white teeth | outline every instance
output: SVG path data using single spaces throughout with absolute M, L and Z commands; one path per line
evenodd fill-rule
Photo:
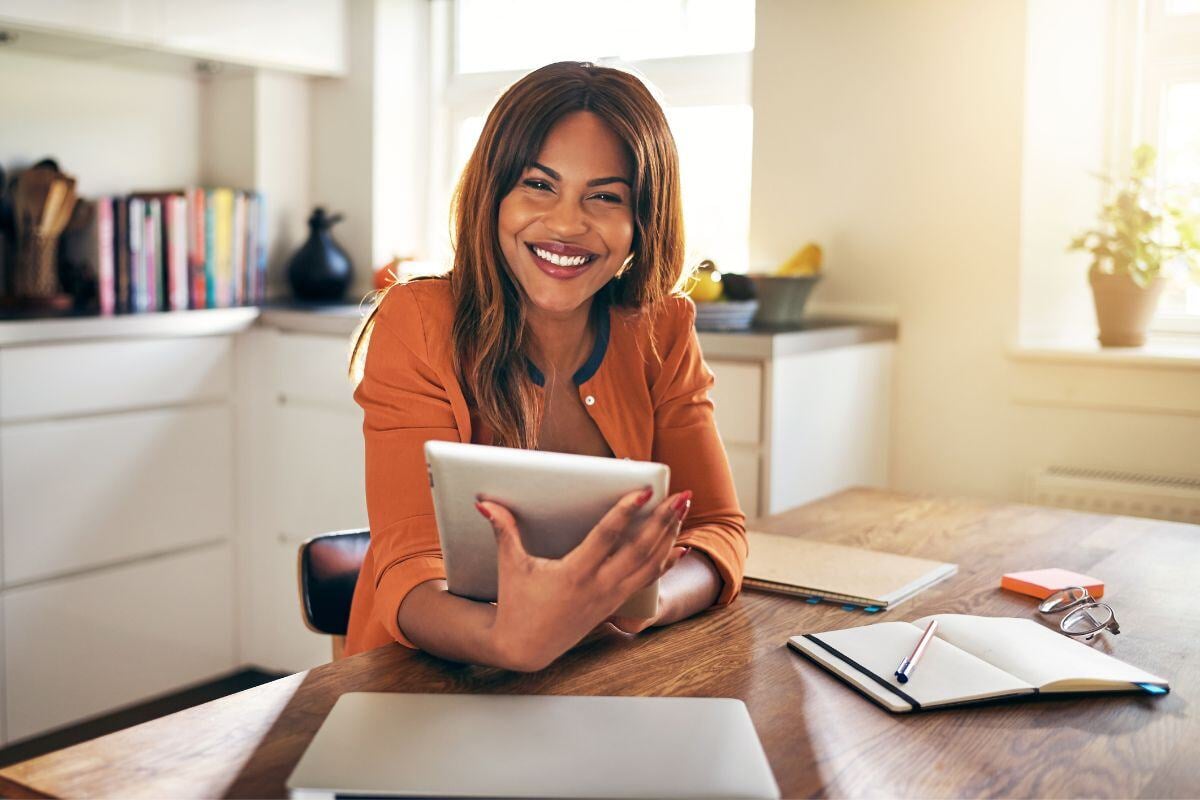
M 566 257 L 558 255 L 534 246 L 533 249 L 536 255 L 540 258 L 556 265 L 561 266 L 573 267 L 581 265 L 587 261 L 589 257 L 585 256 Z

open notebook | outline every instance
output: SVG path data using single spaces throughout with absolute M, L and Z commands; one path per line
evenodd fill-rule
M 1082 644 L 1028 619 L 941 614 L 906 622 L 896 621 L 791 637 L 789 645 L 849 682 L 877 703 L 896 713 L 1043 693 L 1137 691 L 1170 690 L 1167 681 Z M 910 654 L 931 619 L 939 621 L 935 634 L 907 683 L 901 685 L 893 674 L 904 657 Z

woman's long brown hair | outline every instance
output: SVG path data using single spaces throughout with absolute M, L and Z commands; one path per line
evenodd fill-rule
M 532 71 L 507 89 L 489 113 L 480 137 L 458 183 L 452 206 L 454 265 L 448 276 L 455 305 L 453 332 L 455 368 L 467 398 L 481 422 L 492 431 L 494 445 L 535 449 L 540 425 L 537 391 L 527 369 L 528 341 L 523 295 L 501 252 L 498 235 L 498 207 L 536 157 L 549 130 L 563 115 L 588 110 L 602 119 L 625 145 L 634 167 L 632 257 L 620 275 L 600 290 L 608 303 L 627 310 L 650 311 L 669 296 L 681 279 L 684 261 L 684 238 L 677 149 L 661 106 L 638 78 L 627 72 L 583 62 L 560 62 Z M 368 336 L 373 311 L 358 334 L 351 358 L 352 375 Z

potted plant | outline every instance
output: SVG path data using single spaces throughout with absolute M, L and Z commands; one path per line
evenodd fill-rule
M 1129 177 L 1113 184 L 1111 199 L 1102 206 L 1097 227 L 1086 231 L 1072 241 L 1068 250 L 1085 250 L 1092 254 L 1089 274 L 1100 332 L 1099 341 L 1103 347 L 1134 347 L 1144 345 L 1146 329 L 1154 315 L 1165 282 L 1164 267 L 1178 259 L 1190 270 L 1193 278 L 1200 278 L 1200 225 L 1184 206 L 1161 198 L 1155 190 L 1153 172 L 1157 154 L 1153 147 L 1143 144 L 1135 149 Z

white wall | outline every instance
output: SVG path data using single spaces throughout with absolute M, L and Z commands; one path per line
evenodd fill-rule
M 121 68 L 103 63 L 14 51 L 0 50 L 0 161 L 8 172 L 26 167 L 47 155 L 56 157 L 62 169 L 78 179 L 77 193 L 90 196 L 193 184 L 200 178 L 200 88 L 198 79 L 189 74 Z
M 887 0 L 759 0 L 754 68 L 755 141 L 751 217 L 751 261 L 759 267 L 777 263 L 810 238 L 826 245 L 827 274 L 814 299 L 829 308 L 893 309 L 901 322 L 893 416 L 892 479 L 898 489 L 1019 499 L 1028 470 L 1049 463 L 1194 474 L 1200 434 L 1195 414 L 1113 411 L 1120 403 L 1077 409 L 1071 396 L 1082 383 L 1061 386 L 1039 372 L 1040 367 L 1010 358 L 1025 309 L 1055 307 L 1038 299 L 1036 259 L 1047 252 L 1062 261 L 1056 238 L 1098 197 L 1066 198 L 1066 213 L 1022 244 L 1022 225 L 1037 219 L 1022 213 L 1024 196 L 1044 198 L 1059 177 L 1104 149 L 1094 141 L 1056 165 L 1054 155 L 1097 116 L 1096 98 L 1063 100 L 1051 84 L 1027 93 L 1027 48 L 1050 28 L 1064 38 L 1107 35 L 1095 17 L 1081 29 L 1066 27 L 1041 1 L 981 0 L 891 2 Z M 1056 105 L 1064 115 L 1083 113 L 1072 129 L 1025 151 L 1025 133 L 1049 125 Z M 1144 372 L 1135 367 L 1107 370 L 1099 386 L 1115 395 Z M 1059 54 L 1095 59 L 1098 46 L 1084 42 Z M 1036 49 L 1029 62 L 1038 71 L 1056 63 Z M 1069 286 L 1071 275 L 1059 272 L 1054 280 Z M 1057 212 L 1051 202 L 1037 209 L 1045 215 Z M 1022 303 L 1022 278 L 1032 295 Z M 1038 116 L 1026 117 L 1027 100 Z
M 327 212 L 344 214 L 345 219 L 331 230 L 334 237 L 347 253 L 355 267 L 355 281 L 346 297 L 356 299 L 369 289 L 373 257 L 372 249 L 373 211 L 374 72 L 375 56 L 375 0 L 356 0 L 347 6 L 347 75 L 343 79 L 316 81 L 312 88 L 310 115 L 311 133 L 311 195 L 313 204 L 325 206 Z
M 261 70 L 251 73 L 219 74 L 202 79 L 201 179 L 205 184 L 255 188 L 266 197 L 269 241 L 267 291 L 269 299 L 290 297 L 286 276 L 287 262 L 307 237 L 306 220 L 310 212 L 310 162 L 309 79 L 292 74 Z
M 345 79 L 316 81 L 312 84 L 311 139 L 312 202 L 346 217 L 333 231 L 335 237 L 354 263 L 355 277 L 346 299 L 355 303 L 372 289 L 373 271 L 396 255 L 426 256 L 425 240 L 431 128 L 429 46 L 430 9 L 428 0 L 358 0 L 347 5 L 348 69 Z

